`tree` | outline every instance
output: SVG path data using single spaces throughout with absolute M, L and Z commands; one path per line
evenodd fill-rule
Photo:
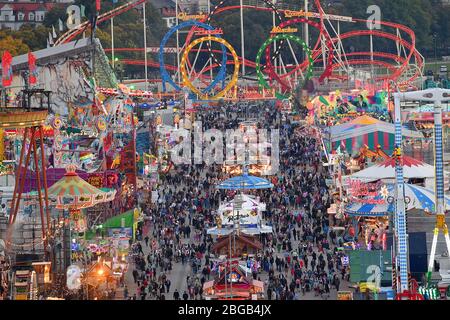
M 58 6 L 55 6 L 46 14 L 44 22 L 44 26 L 52 28 L 50 27 L 54 26 L 57 30 L 59 27 L 59 20 L 61 20 L 62 21 L 64 26 L 65 26 L 68 16 L 66 12 L 67 8 Z
M 16 39 L 9 35 L 8 35 L 4 37 L 0 36 L 0 56 L 2 56 L 4 52 L 5 51 L 9 51 L 10 53 L 13 57 L 27 53 L 30 50 L 28 46 L 20 39 Z
M 14 38 L 20 39 L 29 47 L 31 51 L 34 51 L 46 48 L 46 46 L 48 35 L 51 29 L 47 28 L 43 26 L 34 26 L 29 24 L 25 24 L 17 31 L 11 33 Z

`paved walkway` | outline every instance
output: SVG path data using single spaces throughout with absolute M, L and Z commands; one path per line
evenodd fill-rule
M 167 300 L 173 300 L 173 294 L 176 288 L 177 289 L 181 297 L 184 291 L 187 290 L 187 276 L 194 276 L 189 262 L 183 265 L 181 262 L 172 261 L 173 269 L 166 274 L 171 281 L 170 292 L 164 294 Z M 330 293 L 329 297 L 323 296 L 323 297 L 315 295 L 314 291 L 306 292 L 304 296 L 301 292 L 301 289 L 296 289 L 296 292 L 299 292 L 299 300 L 322 300 L 324 299 L 337 300 L 337 292 L 333 285 L 330 289 Z M 125 276 L 125 282 L 128 288 L 129 296 L 131 297 L 136 293 L 137 299 L 141 298 L 137 295 L 138 289 L 137 284 L 134 283 L 132 272 L 134 269 L 134 264 L 132 261 Z M 145 246 L 145 241 L 140 242 L 142 246 L 145 257 L 151 252 L 152 228 L 147 228 L 144 232 L 144 238 L 146 234 L 150 237 L 149 246 Z M 340 291 L 353 291 L 353 289 L 349 288 L 349 284 L 346 280 L 341 280 Z M 120 300 L 124 299 L 123 288 L 117 290 L 116 299 Z M 258 275 L 266 284 L 268 279 L 268 273 L 262 272 Z M 190 239 L 181 238 L 182 243 L 194 243 L 193 232 Z M 289 269 L 287 272 L 283 272 L 289 284 L 292 277 Z M 298 241 L 292 240 L 293 248 L 298 247 Z M 279 252 L 276 256 L 284 257 L 284 252 Z M 280 272 L 275 271 L 275 276 L 279 276 Z M 158 266 L 157 271 L 157 275 L 161 274 Z M 146 299 L 149 300 L 151 299 L 150 295 L 147 295 Z M 315 247 L 315 251 L 318 256 L 319 253 Z M 264 290 L 266 294 L 267 287 L 265 286 Z M 205 261 L 203 258 L 202 265 L 204 265 Z M 196 273 L 201 276 L 200 272 Z M 212 275 L 210 279 L 214 279 Z

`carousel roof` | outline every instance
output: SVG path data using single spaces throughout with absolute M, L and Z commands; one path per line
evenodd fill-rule
M 256 249 L 261 250 L 263 247 L 260 241 L 254 237 L 247 236 L 240 234 L 242 235 L 236 235 L 236 241 L 238 242 L 242 242 Z M 229 246 L 229 237 L 232 235 L 229 235 L 219 238 L 217 242 L 213 244 L 211 249 L 213 252 L 218 250 L 223 247 L 228 246 Z
M 231 190 L 250 189 L 265 189 L 274 187 L 268 180 L 258 177 L 249 175 L 245 172 L 243 175 L 230 178 L 220 183 L 217 187 L 219 189 Z
M 354 179 L 365 179 L 363 180 L 380 179 L 395 178 L 395 161 L 394 157 L 390 157 L 385 161 L 381 163 L 377 164 L 355 173 L 348 177 Z M 435 167 L 430 165 L 426 163 L 413 158 L 407 156 L 403 156 L 403 172 L 404 178 L 434 178 L 435 174 Z
M 355 137 L 379 131 L 384 132 L 391 134 L 395 134 L 395 125 L 396 124 L 379 120 L 366 115 L 359 117 L 354 119 L 348 122 L 330 127 L 324 130 L 331 135 L 330 137 L 332 141 L 337 141 L 353 137 Z M 416 138 L 422 138 L 423 134 L 418 131 L 413 131 L 403 125 L 402 134 L 404 136 Z
M 93 186 L 78 176 L 74 166 L 68 166 L 66 174 L 57 182 L 48 189 L 49 199 L 56 201 L 56 207 L 60 209 L 77 208 L 87 208 L 99 203 L 111 201 L 116 193 L 115 189 L 108 192 L 103 191 Z
M 417 209 L 426 211 L 430 213 L 435 213 L 435 194 L 433 190 L 428 189 L 412 184 L 405 184 L 405 194 L 406 210 Z M 351 203 L 345 207 L 345 213 L 351 216 L 385 216 L 395 211 L 395 207 L 394 202 L 390 203 L 386 201 L 383 203 Z M 394 199 L 396 190 L 395 184 L 388 184 L 386 187 L 390 198 Z M 450 197 L 445 197 L 445 204 L 446 208 L 450 208 Z M 374 197 L 375 200 L 379 200 L 383 199 L 381 195 Z

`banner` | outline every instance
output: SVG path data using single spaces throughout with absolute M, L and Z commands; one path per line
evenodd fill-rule
M 121 172 L 122 172 L 126 175 L 128 184 L 135 184 L 136 177 L 135 170 L 134 161 L 133 157 L 136 157 L 133 151 L 133 146 L 131 141 L 123 150 L 121 153 L 121 157 L 120 166 Z
M 13 77 L 11 63 L 12 65 L 12 58 L 11 54 L 7 51 L 5 51 L 2 57 L 2 83 L 4 87 L 7 87 L 11 85 Z
M 37 80 L 36 61 L 36 57 L 32 54 L 34 53 L 29 52 L 28 54 L 29 70 L 29 84 L 36 84 Z

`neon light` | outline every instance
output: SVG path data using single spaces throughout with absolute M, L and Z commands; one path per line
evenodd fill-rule
M 271 33 L 294 33 L 298 31 L 298 29 L 296 28 L 286 27 L 288 28 L 282 28 L 278 26 L 276 26 L 272 28 Z
M 190 20 L 204 20 L 208 17 L 206 16 L 208 15 L 204 14 L 188 15 L 187 13 L 183 12 L 178 15 L 178 19 L 181 20 L 185 21 Z

